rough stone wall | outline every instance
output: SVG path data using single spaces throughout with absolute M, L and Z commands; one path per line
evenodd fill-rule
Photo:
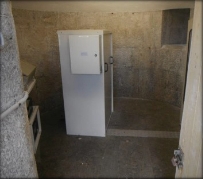
M 114 97 L 125 97 L 151 99 L 165 101 L 177 106 L 180 106 L 181 90 L 181 84 L 183 81 L 183 74 L 182 69 L 186 59 L 186 48 L 183 46 L 161 47 L 161 41 L 162 11 L 150 12 L 138 12 L 134 13 L 128 12 L 109 13 L 101 12 L 96 13 L 78 12 L 73 13 L 53 12 L 31 11 L 27 10 L 13 9 L 14 18 L 16 26 L 21 59 L 25 60 L 37 66 L 36 76 L 37 80 L 37 88 L 34 99 L 45 109 L 49 109 L 55 106 L 63 104 L 61 83 L 60 66 L 58 42 L 56 31 L 59 30 L 84 29 L 107 29 L 113 32 L 114 64 Z
M 5 117 L 0 119 L 0 151 L 1 155 L 0 162 L 0 178 L 36 178 L 38 174 L 37 173 L 36 165 L 32 145 L 30 129 L 25 104 L 22 104 L 21 106 L 13 111 Z M 11 6 L 9 1 L 0 1 L 0 10 L 1 8 L 0 17 L 1 21 L 0 32 L 2 32 L 4 38 L 5 44 L 0 50 L 1 55 L 0 68 L 1 76 L 0 74 L 1 82 L 1 86 L 0 90 L 1 96 L 1 106 L 0 111 L 3 112 L 13 105 L 18 101 L 24 96 L 23 90 L 23 86 L 21 72 L 22 74 L 19 64 L 19 57 L 18 48 L 15 29 L 13 18 L 11 10 Z

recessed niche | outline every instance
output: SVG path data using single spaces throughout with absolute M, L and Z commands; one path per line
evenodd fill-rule
M 186 44 L 187 40 L 187 34 L 188 22 L 190 15 L 190 9 L 174 9 L 170 10 L 165 10 L 163 11 L 162 26 L 162 45 L 182 44 Z

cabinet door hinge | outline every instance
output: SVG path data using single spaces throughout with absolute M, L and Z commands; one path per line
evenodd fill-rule
M 110 56 L 110 64 L 113 64 L 113 56 Z

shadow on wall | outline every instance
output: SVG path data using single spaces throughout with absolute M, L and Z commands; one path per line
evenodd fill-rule
M 163 11 L 147 12 L 138 12 L 134 13 L 126 12 L 111 13 L 99 12 L 92 13 L 80 12 L 67 13 L 59 12 L 48 12 L 13 9 L 13 14 L 15 22 L 20 54 L 20 58 L 37 66 L 36 74 L 37 84 L 34 96 L 35 102 L 41 105 L 45 111 L 63 104 L 61 85 L 60 63 L 58 43 L 57 30 L 88 29 L 107 29 L 113 32 L 114 64 L 114 97 L 125 97 L 149 99 L 163 101 L 180 107 L 181 93 L 181 88 L 184 78 L 183 67 L 186 60 L 186 47 L 182 45 L 171 47 L 162 47 L 162 27 Z M 51 102 L 51 106 L 47 105 Z

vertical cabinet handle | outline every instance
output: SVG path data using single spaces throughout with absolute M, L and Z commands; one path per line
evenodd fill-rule
M 105 63 L 106 67 L 105 72 L 108 72 L 108 63 Z

